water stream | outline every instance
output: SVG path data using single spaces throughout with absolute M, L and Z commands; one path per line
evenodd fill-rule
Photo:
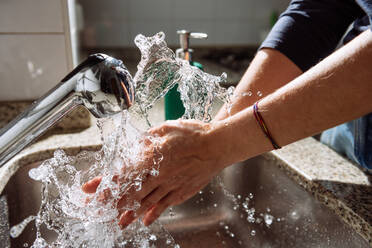
M 130 192 L 141 189 L 142 181 L 146 175 L 158 176 L 158 165 L 162 158 L 160 153 L 155 160 L 152 168 L 138 173 L 133 173 L 133 168 L 145 158 L 144 154 L 149 152 L 156 153 L 159 139 L 148 135 L 145 130 L 152 125 L 148 117 L 148 112 L 160 98 L 164 96 L 175 84 L 179 85 L 178 89 L 186 110 L 184 118 L 192 118 L 207 121 L 211 119 L 211 104 L 216 97 L 228 103 L 233 90 L 222 88 L 219 83 L 226 81 L 226 75 L 213 76 L 203 72 L 197 68 L 190 66 L 188 62 L 176 58 L 172 50 L 167 47 L 164 33 L 160 32 L 152 37 L 146 37 L 140 34 L 135 38 L 135 42 L 141 52 L 141 60 L 138 66 L 138 70 L 134 78 L 136 85 L 136 102 L 132 108 L 117 115 L 97 122 L 101 135 L 103 146 L 98 152 L 83 152 L 75 156 L 67 156 L 62 150 L 58 150 L 54 153 L 54 157 L 45 161 L 37 168 L 30 170 L 29 175 L 32 179 L 42 182 L 42 200 L 39 212 L 27 218 L 21 223 L 11 228 L 11 234 L 13 238 L 17 237 L 28 223 L 34 220 L 37 233 L 36 238 L 31 247 L 35 248 L 50 247 L 152 247 L 179 247 L 168 232 L 157 221 L 150 227 L 145 227 L 140 220 L 121 231 L 117 223 L 117 216 L 125 210 L 134 210 L 139 207 L 139 203 L 130 199 Z M 102 176 L 102 180 L 95 193 L 90 195 L 84 193 L 81 189 L 81 185 L 88 180 L 98 175 Z M 44 239 L 42 229 L 46 227 L 57 234 L 56 240 L 50 241 Z M 117 209 L 117 202 L 124 195 L 128 195 L 128 200 L 123 208 Z M 118 182 L 112 179 L 118 175 L 126 180 Z

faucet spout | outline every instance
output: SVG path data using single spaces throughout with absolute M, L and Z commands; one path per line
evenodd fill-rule
M 120 112 L 131 107 L 134 101 L 134 97 L 135 85 L 129 72 L 121 61 L 103 54 L 95 54 L 90 56 L 72 71 L 57 85 L 33 104 L 15 119 L 6 126 L 0 130 L 0 168 L 33 141 L 56 123 L 64 116 L 77 106 L 82 105 L 88 109 L 96 118 L 107 117 Z

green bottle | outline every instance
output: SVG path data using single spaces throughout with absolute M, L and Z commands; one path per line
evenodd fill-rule
M 172 89 L 168 91 L 168 92 L 165 96 L 165 119 L 168 120 L 174 120 L 178 119 L 183 116 L 184 112 L 185 114 L 185 109 L 182 102 L 180 97 L 180 93 L 177 91 L 178 85 L 177 83 Z M 190 64 L 197 67 L 203 71 L 203 67 L 200 63 L 192 61 Z

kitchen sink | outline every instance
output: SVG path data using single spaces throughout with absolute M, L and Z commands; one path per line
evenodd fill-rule
M 338 247 L 369 247 L 368 243 L 326 206 L 320 203 L 310 194 L 299 185 L 287 176 L 286 172 L 278 166 L 276 160 L 269 154 L 253 158 L 241 163 L 235 164 L 225 170 L 205 188 L 188 201 L 167 211 L 160 217 L 159 221 L 168 231 L 179 245 L 184 248 L 207 247 L 258 247 L 262 248 L 271 247 Z M 2 195 L 6 196 L 9 209 L 9 226 L 17 224 L 30 215 L 34 215 L 38 211 L 41 199 L 41 184 L 30 179 L 28 175 L 29 170 L 39 165 L 41 163 L 32 163 L 19 169 L 9 181 Z M 18 238 L 11 239 L 11 247 L 23 247 L 25 243 L 32 244 L 35 238 L 35 228 L 33 224 L 29 224 Z M 48 240 L 52 240 L 55 235 L 52 231 L 43 230 Z

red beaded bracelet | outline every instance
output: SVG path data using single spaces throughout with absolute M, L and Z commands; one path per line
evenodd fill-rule
M 265 135 L 271 142 L 275 150 L 276 149 L 280 149 L 281 147 L 275 141 L 271 135 L 263 119 L 258 110 L 258 102 L 256 102 L 253 106 L 253 112 L 256 119 L 258 123 Z

